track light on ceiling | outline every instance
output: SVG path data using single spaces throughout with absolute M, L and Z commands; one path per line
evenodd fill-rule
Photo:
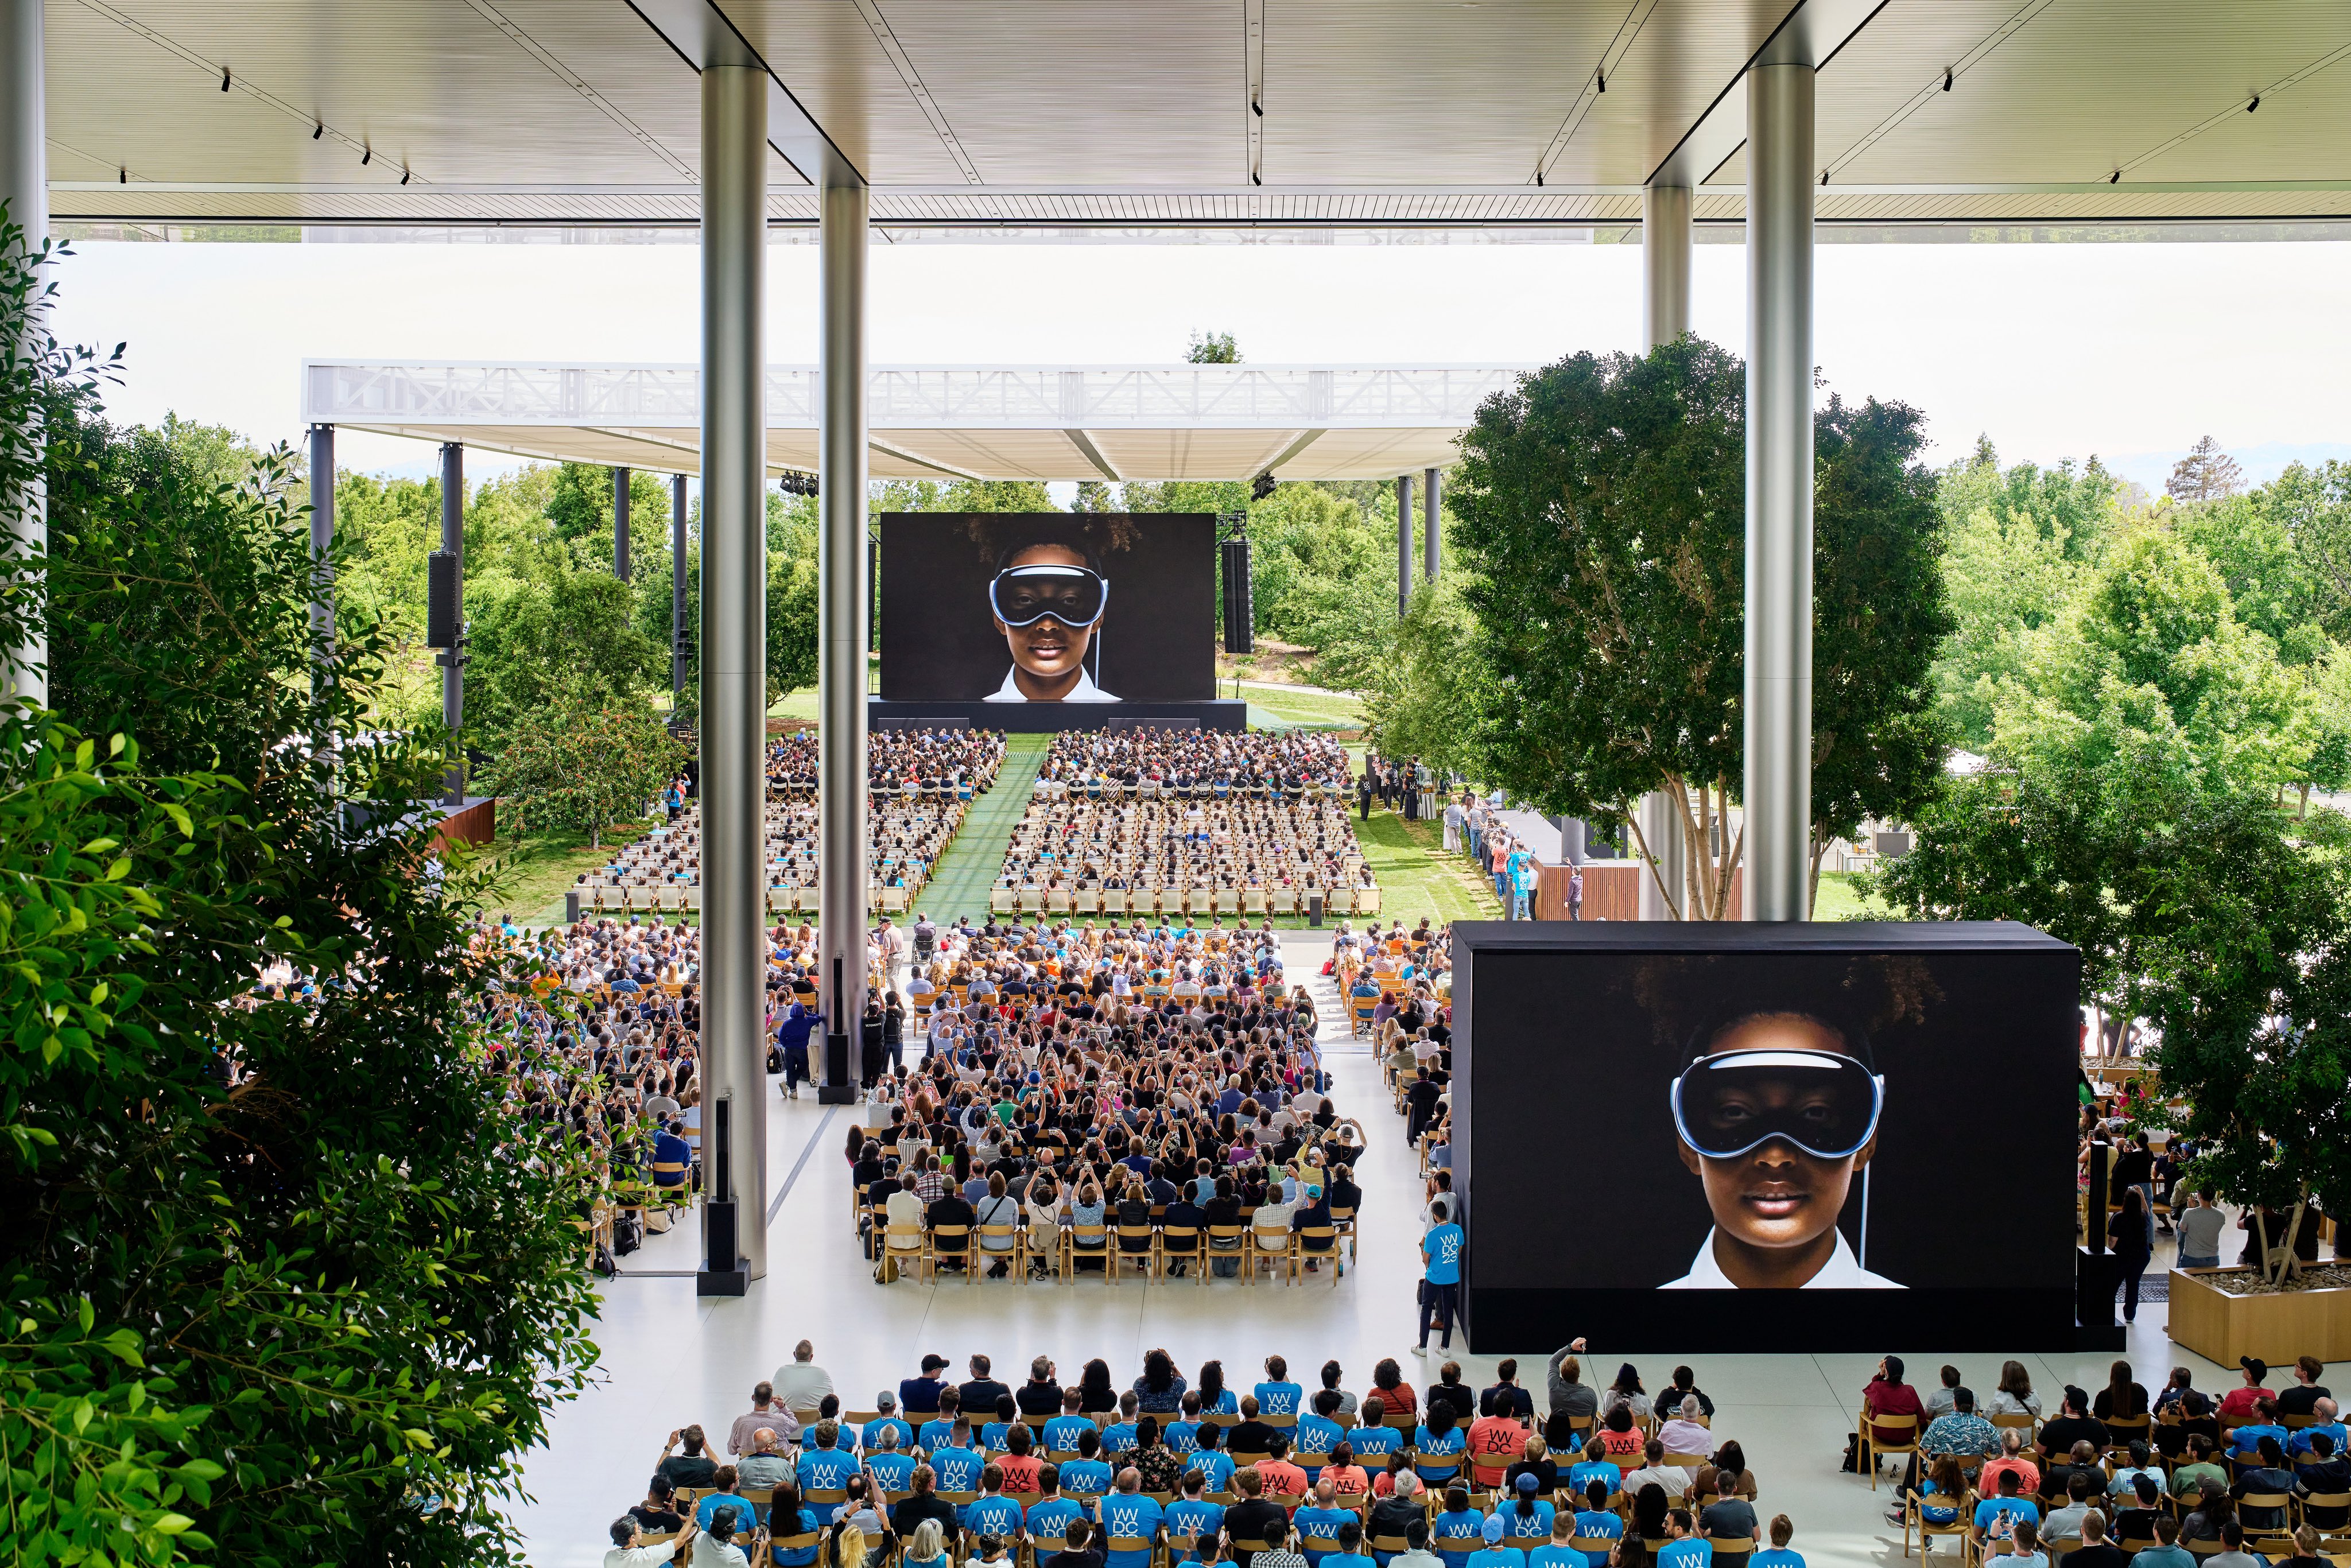
M 2251 113 L 2258 110 L 2261 100 L 2260 97 L 2257 93 L 2252 99 L 2247 107 L 2247 112 Z
M 225 66 L 222 78 L 220 90 L 226 94 L 231 89 L 231 75 L 229 68 Z
M 1262 186 L 1262 182 L 1261 174 L 1253 171 L 1250 177 L 1254 186 Z
M 403 186 L 409 183 L 411 176 L 411 171 L 403 167 L 402 176 L 399 183 Z
M 1253 115 L 1262 119 L 1264 111 L 1260 103 L 1253 99 L 1250 105 Z
M 371 162 L 371 148 L 363 149 L 362 167 L 368 166 Z
M 1606 89 L 1604 70 L 1595 68 L 1595 81 L 1598 93 L 1604 94 Z
M 315 141 L 319 140 L 323 134 L 323 122 L 315 125 L 311 139 Z
M 1544 173 L 1539 167 L 1534 175 L 1535 183 L 1541 188 L 1544 186 Z
M 1823 188 L 1828 185 L 1830 177 L 1828 170 L 1823 169 L 1820 177 L 1819 183 Z
M 127 185 L 128 181 L 127 172 L 127 167 L 123 167 L 119 173 L 119 183 Z
M 2109 184 L 2118 183 L 2121 171 L 2117 168 L 2110 176 Z
M 1942 90 L 1946 92 L 1951 91 L 1953 87 L 1953 73 L 1951 69 L 1947 68 L 1942 85 Z

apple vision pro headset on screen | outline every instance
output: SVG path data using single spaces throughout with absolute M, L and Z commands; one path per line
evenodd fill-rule
M 1885 1077 L 1876 1071 L 1869 1040 L 1858 1028 L 1805 1012 L 1799 1014 L 1843 1039 L 1845 1051 L 1780 1047 L 1708 1053 L 1707 1045 L 1747 1019 L 1771 1016 L 1779 1009 L 1757 1009 L 1703 1026 L 1693 1037 L 1686 1065 L 1669 1087 L 1669 1101 L 1677 1133 L 1702 1158 L 1731 1160 L 1769 1142 L 1780 1141 L 1823 1161 L 1845 1160 L 1871 1144 L 1879 1124 L 1885 1096 Z M 1861 1171 L 1862 1207 L 1855 1262 L 1866 1270 L 1870 1168 Z
M 1087 654 L 1092 664 L 1092 677 L 1099 682 L 1102 637 L 1100 624 L 1106 610 L 1108 589 L 1107 577 L 1092 568 L 1061 563 L 1013 566 L 1000 570 L 990 580 L 988 594 L 992 612 L 1007 628 L 1023 629 L 1049 617 L 1072 631 L 1093 630 Z

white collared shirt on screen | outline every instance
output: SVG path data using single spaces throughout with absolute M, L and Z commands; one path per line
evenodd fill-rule
M 1906 1289 L 1901 1284 L 1861 1268 L 1845 1239 L 1839 1230 L 1832 1256 L 1801 1289 Z M 1663 1289 L 1732 1290 L 1740 1288 L 1722 1272 L 1714 1255 L 1715 1231 L 1710 1229 L 1687 1274 L 1658 1288 Z
M 1059 700 L 1064 702 L 1111 703 L 1122 700 L 1102 691 L 1094 683 L 1092 677 L 1081 669 L 1079 681 L 1070 693 Z M 997 692 L 982 700 L 992 703 L 1027 702 L 1034 700 L 1018 688 L 1017 667 L 1008 671 L 1002 685 Z

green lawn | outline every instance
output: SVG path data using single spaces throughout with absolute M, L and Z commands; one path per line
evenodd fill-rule
M 1333 724 L 1358 728 L 1364 721 L 1362 706 L 1358 699 L 1304 692 L 1290 692 L 1267 686 L 1244 685 L 1239 688 L 1240 695 L 1252 706 L 1284 721 L 1300 724 Z
M 1887 919 L 1901 918 L 1881 904 L 1863 899 L 1858 890 L 1860 873 L 1823 872 L 1816 894 L 1813 920 L 1830 921 L 1857 918 Z
M 493 912 L 508 912 L 524 923 L 540 925 L 562 921 L 565 914 L 564 894 L 584 870 L 608 863 L 615 849 L 641 839 L 653 823 L 629 825 L 604 834 L 602 849 L 590 849 L 586 833 L 566 829 L 513 834 L 502 821 L 499 837 L 487 852 L 496 862 L 496 883 L 488 905 Z
M 1440 822 L 1406 820 L 1376 809 L 1368 821 L 1354 821 L 1355 831 L 1382 892 L 1382 918 L 1401 917 L 1410 926 L 1424 914 L 1443 924 L 1460 919 L 1499 919 L 1502 912 L 1488 881 L 1477 875 L 1467 856 L 1444 854 Z

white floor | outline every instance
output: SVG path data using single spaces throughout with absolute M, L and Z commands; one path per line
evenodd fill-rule
M 1323 1360 L 1336 1357 L 1359 1394 L 1378 1358 L 1395 1356 L 1416 1385 L 1431 1382 L 1439 1356 L 1413 1357 L 1420 1181 L 1368 1053 L 1334 1020 L 1322 1034 L 1342 1113 L 1361 1118 L 1372 1140 L 1358 1176 L 1366 1191 L 1361 1264 L 1334 1287 L 1325 1276 L 1296 1288 L 1225 1281 L 1041 1285 L 991 1281 L 874 1285 L 850 1224 L 849 1171 L 841 1152 L 850 1109 L 780 1102 L 770 1110 L 770 1172 L 790 1187 L 769 1229 L 770 1273 L 742 1299 L 696 1299 L 692 1277 L 697 1237 L 690 1223 L 648 1243 L 602 1291 L 602 1384 L 555 1415 L 549 1449 L 530 1456 L 526 1481 L 534 1500 L 517 1510 L 538 1568 L 601 1564 L 609 1521 L 641 1499 L 668 1431 L 698 1421 L 720 1445 L 733 1416 L 749 1408 L 748 1391 L 807 1337 L 852 1408 L 915 1373 L 922 1354 L 936 1352 L 960 1369 L 975 1351 L 992 1356 L 997 1375 L 1017 1384 L 1033 1354 L 1052 1355 L 1067 1382 L 1087 1358 L 1104 1357 L 1122 1388 L 1138 1374 L 1144 1351 L 1165 1346 L 1189 1377 L 1205 1358 L 1222 1357 L 1229 1382 L 1246 1387 L 1265 1355 L 1280 1353 L 1310 1388 Z M 1901 1556 L 1901 1531 L 1881 1517 L 1886 1493 L 1837 1469 L 1860 1391 L 1884 1353 L 1904 1355 L 1912 1381 L 1931 1387 L 1941 1364 L 1954 1362 L 1980 1394 L 1993 1387 L 2001 1356 L 1951 1356 L 1907 1343 L 1896 1311 L 1887 1317 L 1886 1341 L 1836 1354 L 1711 1356 L 1694 1360 L 1699 1384 L 1719 1405 L 1715 1431 L 1741 1441 L 1762 1486 L 1760 1512 L 1791 1514 L 1797 1550 L 1816 1563 L 1890 1564 Z M 2128 1352 L 2140 1382 L 2158 1385 L 2175 1364 L 2193 1366 L 2199 1388 L 2223 1390 L 2237 1378 L 2169 1343 L 2159 1302 L 2142 1307 Z M 1585 1358 L 1604 1378 L 1629 1359 L 1656 1390 L 1682 1359 L 1670 1345 L 1598 1345 Z M 2111 1356 L 2022 1356 L 2039 1390 L 2104 1385 Z M 1292 975 L 1314 975 L 1329 954 L 1328 937 L 1292 932 L 1282 938 Z M 1541 1358 L 1556 1345 L 1520 1346 L 1521 1378 L 1541 1396 Z M 1489 1384 L 1497 1356 L 1461 1356 L 1468 1382 Z M 1326 1020 L 1343 1019 L 1334 994 L 1316 977 Z M 2165 1239 L 2150 1272 L 2159 1278 L 2171 1251 Z M 1555 1341 L 1573 1339 L 1577 1326 L 1561 1323 Z

